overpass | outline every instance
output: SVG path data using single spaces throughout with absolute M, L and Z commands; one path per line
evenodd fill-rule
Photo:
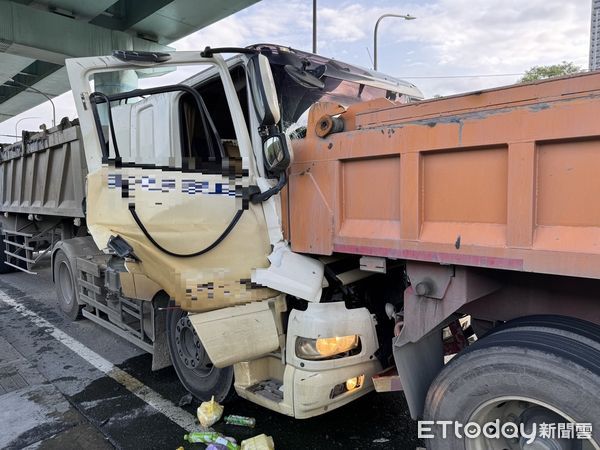
M 33 90 L 38 90 L 52 97 L 62 94 L 70 89 L 64 64 L 65 58 L 110 54 L 115 49 L 150 51 L 163 51 L 169 49 L 169 44 L 259 1 L 254 0 L 41 0 L 0 0 L 0 123 L 45 101 L 44 96 Z M 132 80 L 117 80 L 127 84 Z M 104 80 L 112 83 L 116 80 Z

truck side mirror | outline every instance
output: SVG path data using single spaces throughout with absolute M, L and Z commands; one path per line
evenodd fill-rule
M 260 126 L 272 126 L 277 124 L 280 119 L 280 112 L 275 85 L 268 58 L 260 54 L 256 54 L 251 57 L 248 63 L 251 92 L 254 105 Z
M 269 173 L 279 174 L 285 171 L 289 165 L 291 158 L 290 149 L 287 136 L 284 134 L 278 134 L 267 137 L 263 144 L 264 164 Z

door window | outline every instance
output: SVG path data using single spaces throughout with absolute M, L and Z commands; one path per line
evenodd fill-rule
M 159 84 L 159 80 L 139 82 L 142 88 L 112 95 L 96 92 L 91 96 L 105 160 L 113 160 L 124 166 L 136 166 L 216 174 L 243 176 L 243 164 L 234 125 L 221 78 L 217 74 L 191 87 L 187 79 L 179 84 L 155 87 L 150 84 Z M 248 114 L 245 72 L 243 66 L 239 65 L 230 71 L 245 118 Z M 168 73 L 166 79 L 174 81 L 174 73 Z M 185 75 L 192 74 L 190 67 L 186 67 Z M 206 64 L 197 68 L 206 70 Z M 110 99 L 110 109 L 106 106 Z

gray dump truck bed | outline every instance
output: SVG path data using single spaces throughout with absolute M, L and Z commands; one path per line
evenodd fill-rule
M 84 218 L 85 178 L 87 171 L 80 130 L 76 122 L 70 123 L 64 119 L 59 126 L 47 132 L 42 132 L 26 135 L 23 141 L 13 144 L 0 146 L 0 212 L 80 218 Z

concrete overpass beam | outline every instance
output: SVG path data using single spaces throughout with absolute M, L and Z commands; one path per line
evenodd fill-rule
M 172 48 L 137 37 L 129 33 L 107 29 L 88 23 L 42 10 L 29 8 L 23 5 L 7 1 L 0 0 L 0 52 L 11 53 L 30 58 L 43 60 L 57 64 L 64 64 L 64 59 L 70 57 L 111 54 L 113 50 L 118 49 L 152 51 L 166 51 Z

